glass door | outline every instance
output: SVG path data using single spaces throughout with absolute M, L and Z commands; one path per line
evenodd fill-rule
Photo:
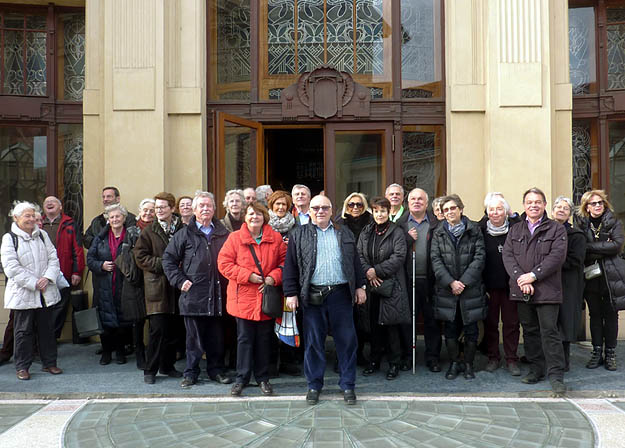
M 263 127 L 260 123 L 225 113 L 216 112 L 216 128 L 215 175 L 215 192 L 218 216 L 223 216 L 222 200 L 226 192 L 232 189 L 243 189 L 256 186 L 264 183 Z
M 325 156 L 326 194 L 333 202 L 335 214 L 339 213 L 344 199 L 351 192 L 362 192 L 369 198 L 378 195 L 382 195 L 390 179 L 394 179 L 393 127 L 391 123 L 369 123 L 341 124 L 331 123 L 326 125 L 325 140 L 326 152 Z

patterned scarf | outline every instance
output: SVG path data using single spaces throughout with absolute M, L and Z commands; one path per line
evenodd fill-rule
M 492 236 L 498 236 L 503 235 L 508 233 L 509 227 L 509 222 L 507 218 L 506 217 L 504 224 L 501 226 L 494 226 L 490 220 L 487 221 L 487 233 Z
M 284 217 L 280 218 L 276 215 L 273 211 L 269 210 L 270 219 L 268 223 L 272 229 L 282 234 L 286 233 L 293 227 L 295 223 L 295 219 L 291 213 L 287 213 Z
M 158 220 L 158 222 L 165 233 L 170 240 L 172 236 L 173 236 L 176 230 L 179 220 L 178 216 L 176 215 L 172 215 L 172 218 L 170 224 L 169 224 L 165 221 Z

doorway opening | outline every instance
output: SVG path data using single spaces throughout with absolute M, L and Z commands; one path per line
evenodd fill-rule
M 313 196 L 324 190 L 324 133 L 322 128 L 270 129 L 264 128 L 265 142 L 265 153 L 267 181 L 274 191 L 280 189 L 290 192 L 294 184 L 303 184 L 309 187 Z

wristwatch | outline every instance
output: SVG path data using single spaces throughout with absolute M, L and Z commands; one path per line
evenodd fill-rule
M 365 284 L 361 286 L 360 289 L 362 289 L 366 291 L 366 284 Z

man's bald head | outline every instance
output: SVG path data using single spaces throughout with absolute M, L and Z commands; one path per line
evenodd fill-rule
M 328 226 L 332 215 L 332 204 L 330 200 L 327 196 L 319 195 L 313 197 L 310 203 L 310 213 L 312 222 L 324 230 Z

